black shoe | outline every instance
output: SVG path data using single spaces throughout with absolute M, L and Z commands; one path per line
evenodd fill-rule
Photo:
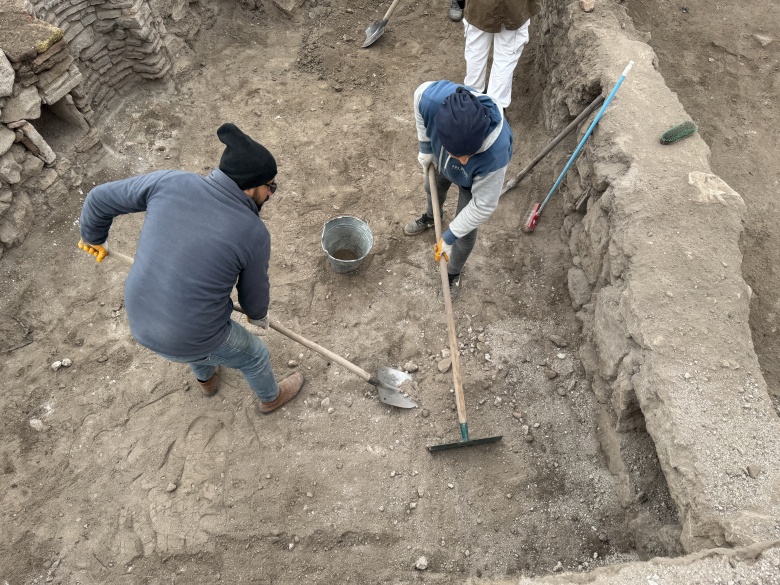
M 449 17 L 451 21 L 457 22 L 461 21 L 463 17 L 463 10 L 459 4 L 457 0 L 451 0 L 449 12 Z
M 454 275 L 448 274 L 450 297 L 451 301 L 454 301 L 458 297 L 461 287 L 461 283 L 460 274 Z M 440 290 L 438 296 L 439 302 L 444 302 L 444 296 L 443 291 Z
M 405 226 L 403 231 L 407 235 L 417 235 L 435 226 L 433 218 L 427 215 L 427 213 L 423 213 L 418 219 L 412 221 Z

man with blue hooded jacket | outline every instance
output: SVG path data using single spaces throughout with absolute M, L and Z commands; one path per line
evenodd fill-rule
M 133 265 L 126 281 L 124 298 L 131 334 L 140 344 L 170 360 L 188 364 L 196 376 L 204 396 L 214 396 L 218 390 L 220 365 L 240 370 L 259 400 L 254 405 L 259 414 L 269 414 L 297 396 L 305 380 L 299 371 L 276 384 L 266 344 L 230 318 L 233 311 L 231 295 L 234 286 L 249 323 L 268 328 L 270 235 L 259 215 L 262 206 L 276 190 L 277 163 L 269 151 L 234 125 L 226 122 L 216 133 L 225 148 L 218 167 L 207 176 L 181 171 L 163 170 L 100 185 L 88 192 L 80 218 L 80 248 L 102 261 L 108 253 L 104 245 L 114 218 L 125 213 L 146 212 Z
M 414 93 L 414 107 L 419 146 L 418 160 L 424 170 L 427 207 L 422 216 L 403 227 L 406 235 L 420 234 L 434 226 L 428 167 L 434 165 L 435 182 L 441 210 L 446 200 L 447 191 L 453 183 L 458 186 L 458 201 L 456 215 L 435 246 L 435 258 L 437 262 L 442 254 L 448 262 L 448 273 L 451 297 L 455 299 L 459 293 L 461 272 L 475 244 L 478 227 L 490 217 L 497 207 L 508 163 L 511 159 L 513 136 L 511 129 L 500 108 L 488 97 L 468 87 L 445 80 L 422 83 Z

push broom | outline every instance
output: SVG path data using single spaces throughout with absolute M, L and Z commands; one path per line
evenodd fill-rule
M 560 184 L 569 169 L 578 156 L 584 144 L 592 133 L 597 124 L 625 78 L 633 66 L 634 60 L 629 62 L 613 88 L 603 103 L 597 114 L 586 131 L 575 150 L 572 154 L 560 175 L 541 204 L 537 203 L 532 210 L 526 223 L 521 230 L 527 233 L 533 232 L 541 216 L 542 211 Z

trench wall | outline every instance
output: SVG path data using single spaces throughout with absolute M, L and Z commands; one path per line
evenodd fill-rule
M 592 14 L 581 11 L 577 2 L 547 2 L 536 24 L 541 39 L 536 66 L 547 80 L 544 107 L 547 126 L 559 129 L 600 93 L 607 95 L 630 60 L 634 65 L 556 196 L 563 197 L 566 216 L 561 235 L 568 241 L 574 263 L 568 273 L 570 298 L 583 327 L 580 357 L 601 407 L 599 434 L 610 469 L 621 478 L 621 501 L 626 507 L 637 496 L 639 479 L 627 464 L 636 436 L 645 432 L 651 437 L 683 530 L 678 538 L 687 553 L 721 546 L 736 547 L 780 539 L 780 422 L 772 406 L 753 347 L 748 321 L 750 291 L 741 274 L 740 238 L 746 209 L 741 197 L 710 170 L 708 147 L 696 134 L 671 145 L 660 145 L 661 133 L 689 118 L 657 70 L 655 54 L 618 5 L 600 1 Z M 578 140 L 589 125 L 581 125 Z

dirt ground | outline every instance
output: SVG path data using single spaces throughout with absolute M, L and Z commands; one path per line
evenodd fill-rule
M 647 451 L 636 464 L 645 493 L 635 506 L 623 509 L 595 438 L 597 405 L 577 359 L 578 324 L 565 288 L 570 255 L 560 231 L 563 215 L 554 198 L 532 236 L 520 233 L 530 205 L 545 196 L 574 145 L 573 138 L 550 154 L 502 203 L 478 237 L 455 308 L 471 438 L 503 435 L 497 444 L 430 454 L 425 446 L 459 441 L 451 373 L 438 370 L 449 349 L 444 308 L 435 298 L 441 282 L 432 258 L 433 234 L 405 238 L 401 226 L 422 212 L 424 203 L 412 109 L 412 91 L 424 80 L 463 78 L 462 25 L 447 20 L 447 2 L 401 2 L 381 40 L 361 50 L 365 28 L 387 9 L 367 2 L 309 1 L 294 19 L 272 10 L 248 12 L 233 3 L 216 3 L 170 83 L 139 86 L 104 119 L 107 169 L 96 173 L 24 242 L 0 259 L 3 393 L 0 459 L 1 579 L 10 583 L 169 583 L 448 583 L 471 577 L 502 577 L 592 568 L 661 553 L 651 541 L 637 542 L 637 518 L 670 525 L 676 515 L 645 434 L 637 438 Z M 380 403 L 372 386 L 274 331 L 265 336 L 278 378 L 297 368 L 308 379 L 300 397 L 272 416 L 256 417 L 251 392 L 238 371 L 227 371 L 218 397 L 203 399 L 186 366 L 168 363 L 132 341 L 121 301 L 126 266 L 115 258 L 98 265 L 76 248 L 80 205 L 91 184 L 166 167 L 208 173 L 222 153 L 215 128 L 231 120 L 277 155 L 280 189 L 261 213 L 272 235 L 271 317 L 373 373 L 382 365 L 413 370 L 415 410 L 398 410 Z M 690 0 L 686 7 L 632 0 L 622 5 L 652 37 L 660 68 L 713 149 L 713 170 L 744 196 L 749 208 L 744 273 L 755 292 L 751 325 L 771 390 L 778 394 L 777 333 L 777 194 L 778 112 L 767 102 L 780 88 L 779 41 L 761 44 L 777 30 L 777 6 L 769 0 L 735 6 Z M 534 70 L 534 32 L 518 68 L 508 117 L 516 134 L 512 176 L 558 132 L 542 128 L 541 83 Z M 335 274 L 319 244 L 324 221 L 343 213 L 367 220 L 376 242 L 356 274 Z M 132 255 L 143 217 L 130 215 L 115 222 L 108 249 Z M 68 139 L 53 126 L 46 137 L 55 147 Z M 73 364 L 53 370 L 50 364 L 67 359 Z

